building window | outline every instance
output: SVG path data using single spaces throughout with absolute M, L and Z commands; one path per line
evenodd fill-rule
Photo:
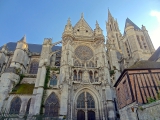
M 78 81 L 81 81 L 82 79 L 82 73 L 81 69 L 78 73 Z
M 78 66 L 77 67 L 81 66 L 78 60 L 77 59 L 74 63 L 74 66 Z
M 94 75 L 95 82 L 98 82 L 98 72 L 96 71 L 95 70 Z
M 140 47 L 142 50 L 142 47 L 140 39 L 138 35 L 137 34 L 137 39 Z
M 78 109 L 77 114 L 77 120 L 84 120 L 86 115 L 88 119 L 89 120 L 95 120 L 95 102 L 91 94 L 87 92 L 85 92 L 81 93 L 78 97 L 77 102 L 77 111 Z
M 38 70 L 38 64 L 40 64 L 36 61 L 33 61 L 30 66 L 30 70 L 29 74 L 37 74 Z
M 31 99 L 29 99 L 28 104 L 27 102 L 26 114 L 29 114 L 30 102 L 31 104 Z
M 47 99 L 45 103 L 45 111 L 44 115 L 50 117 L 58 117 L 59 113 L 59 102 L 58 97 L 54 94 L 56 93 L 51 93 L 49 97 Z
M 89 67 L 94 67 L 94 63 L 91 61 L 90 60 L 88 68 Z
M 117 96 L 118 98 L 118 102 L 120 106 L 121 103 L 121 93 L 120 88 L 118 88 Z
M 8 113 L 13 114 L 19 114 L 20 109 L 21 107 L 21 103 L 22 103 L 20 98 L 18 97 L 14 97 L 16 98 L 13 98 L 12 102 L 11 100 L 10 112 Z
M 57 77 L 54 73 L 54 76 L 53 74 L 50 80 L 50 85 L 54 86 L 57 85 Z
M 77 79 L 77 71 L 75 69 L 73 72 L 74 76 L 73 74 L 73 80 L 76 81 Z
M 90 81 L 92 84 L 94 82 L 93 78 L 93 74 L 92 71 L 89 71 L 89 75 Z

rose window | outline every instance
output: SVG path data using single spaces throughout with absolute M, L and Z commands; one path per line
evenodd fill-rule
M 92 49 L 87 46 L 81 46 L 83 45 L 79 46 L 75 49 L 75 53 L 76 57 L 82 60 L 90 60 L 93 56 L 93 51 L 91 50 Z

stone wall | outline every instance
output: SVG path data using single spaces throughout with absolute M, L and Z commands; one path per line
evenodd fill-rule
M 160 100 L 149 104 L 144 105 L 141 107 L 139 107 L 138 112 L 138 114 L 139 120 L 160 120 Z

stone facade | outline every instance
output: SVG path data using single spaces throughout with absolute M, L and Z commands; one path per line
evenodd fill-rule
M 102 31 L 97 21 L 94 30 L 91 28 L 85 20 L 82 13 L 80 20 L 73 27 L 69 18 L 62 35 L 62 40 L 53 44 L 51 38 L 45 38 L 42 45 L 27 44 L 25 35 L 21 40 L 17 42 L 16 47 L 12 52 L 11 47 L 6 48 L 9 44 L 3 46 L 0 55 L 0 70 L 1 74 L 0 81 L 0 108 L 2 111 L 6 109 L 11 113 L 20 114 L 27 114 L 31 115 L 44 114 L 45 116 L 52 117 L 66 118 L 69 120 L 85 120 L 89 119 L 96 120 L 112 120 L 119 119 L 118 114 L 116 101 L 117 101 L 115 90 L 113 86 L 116 81 L 121 74 L 121 70 L 133 64 L 135 61 L 140 59 L 145 56 L 146 60 L 153 53 L 154 49 L 146 29 L 144 29 L 137 31 L 132 27 L 130 32 L 128 27 L 123 37 L 119 30 L 118 23 L 112 16 L 110 12 L 108 12 L 108 20 L 106 27 L 108 33 L 107 40 L 107 44 L 105 44 L 105 38 Z M 139 48 L 136 37 L 137 33 L 145 36 L 143 38 L 147 47 L 143 50 Z M 127 57 L 125 42 L 129 40 L 130 44 L 131 56 Z M 58 47 L 55 45 L 62 43 L 62 47 Z M 134 39 L 137 42 L 133 42 Z

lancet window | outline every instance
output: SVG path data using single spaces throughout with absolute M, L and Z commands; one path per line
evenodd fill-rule
M 47 99 L 45 103 L 45 111 L 44 115 L 50 117 L 58 117 L 59 113 L 59 102 L 58 97 L 54 94 L 56 93 L 51 93 L 49 97 Z
M 31 99 L 29 99 L 28 104 L 27 102 L 26 114 L 29 114 L 30 102 L 31 104 Z
M 87 92 L 85 92 L 81 93 L 78 97 L 77 102 L 77 111 L 78 109 L 77 114 L 77 120 L 87 119 L 90 120 L 95 120 L 95 102 L 91 94 Z
M 11 102 L 10 110 L 10 114 L 19 114 L 19 113 L 21 106 L 22 101 L 21 100 L 19 97 L 17 97 L 13 98 L 13 100 Z
M 78 73 L 78 81 L 81 81 L 82 79 L 82 73 L 81 69 Z
M 77 59 L 74 63 L 74 66 L 78 66 L 77 67 L 81 66 L 81 65 Z
M 95 70 L 94 75 L 95 82 L 98 82 L 98 72 L 96 71 Z
M 91 71 L 89 71 L 89 75 L 90 81 L 92 84 L 94 81 L 93 76 L 93 72 Z
M 37 74 L 38 68 L 38 64 L 40 64 L 36 61 L 33 61 L 30 66 L 30 70 L 29 73 L 32 74 Z
M 94 67 L 94 64 L 91 60 L 89 63 L 89 67 Z
M 77 78 L 77 71 L 75 69 L 73 72 L 74 76 L 73 74 L 73 80 L 75 80 L 76 82 Z
M 53 86 L 57 85 L 57 76 L 54 74 L 53 74 L 50 80 L 50 85 Z

